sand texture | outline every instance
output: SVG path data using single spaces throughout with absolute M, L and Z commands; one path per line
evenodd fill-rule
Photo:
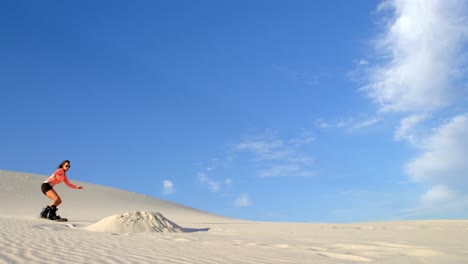
M 0 196 L 2 203 L 0 214 L 0 263 L 217 263 L 312 263 L 335 264 L 341 263 L 448 264 L 459 264 L 468 263 L 468 220 L 396 221 L 344 224 L 322 223 L 285 223 L 257 222 L 226 218 L 160 199 L 116 189 L 72 180 L 76 184 L 83 185 L 85 190 L 71 190 L 63 184 L 55 187 L 63 201 L 57 213 L 68 218 L 69 222 L 57 222 L 39 218 L 39 211 L 50 201 L 40 192 L 40 184 L 47 176 L 5 171 L 0 171 Z

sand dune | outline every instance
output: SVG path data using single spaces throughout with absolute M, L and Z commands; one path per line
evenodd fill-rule
M 39 210 L 49 201 L 41 194 L 39 185 L 47 176 L 14 172 L 0 171 L 0 197 L 3 201 L 0 213 L 0 263 L 322 263 L 326 264 L 349 263 L 445 263 L 460 264 L 468 262 L 468 221 L 395 221 L 372 223 L 338 224 L 324 223 L 283 223 L 253 222 L 226 218 L 167 201 L 121 190 L 87 183 L 73 182 L 86 186 L 84 191 L 71 190 L 62 185 L 57 187 L 64 201 L 58 213 L 69 218 L 70 222 L 56 222 L 38 218 Z

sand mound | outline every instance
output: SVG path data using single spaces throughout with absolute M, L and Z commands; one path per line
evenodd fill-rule
M 104 218 L 96 223 L 86 227 L 87 230 L 101 232 L 124 233 L 158 232 L 183 232 L 183 229 L 179 226 L 166 218 L 160 213 L 156 212 L 136 211 L 134 212 L 128 212 L 123 214 L 119 214 Z

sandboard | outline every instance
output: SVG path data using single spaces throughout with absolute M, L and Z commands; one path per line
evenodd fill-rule
M 62 222 L 66 222 L 69 220 L 66 218 L 61 218 L 54 220 L 46 218 L 42 218 L 41 216 L 41 219 L 53 221 Z

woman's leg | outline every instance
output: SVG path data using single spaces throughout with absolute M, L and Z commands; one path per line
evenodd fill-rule
M 61 204 L 62 200 L 61 199 L 54 189 L 52 189 L 46 192 L 46 196 L 50 198 L 50 199 L 54 201 L 53 202 L 52 206 L 56 206 L 56 207 Z

